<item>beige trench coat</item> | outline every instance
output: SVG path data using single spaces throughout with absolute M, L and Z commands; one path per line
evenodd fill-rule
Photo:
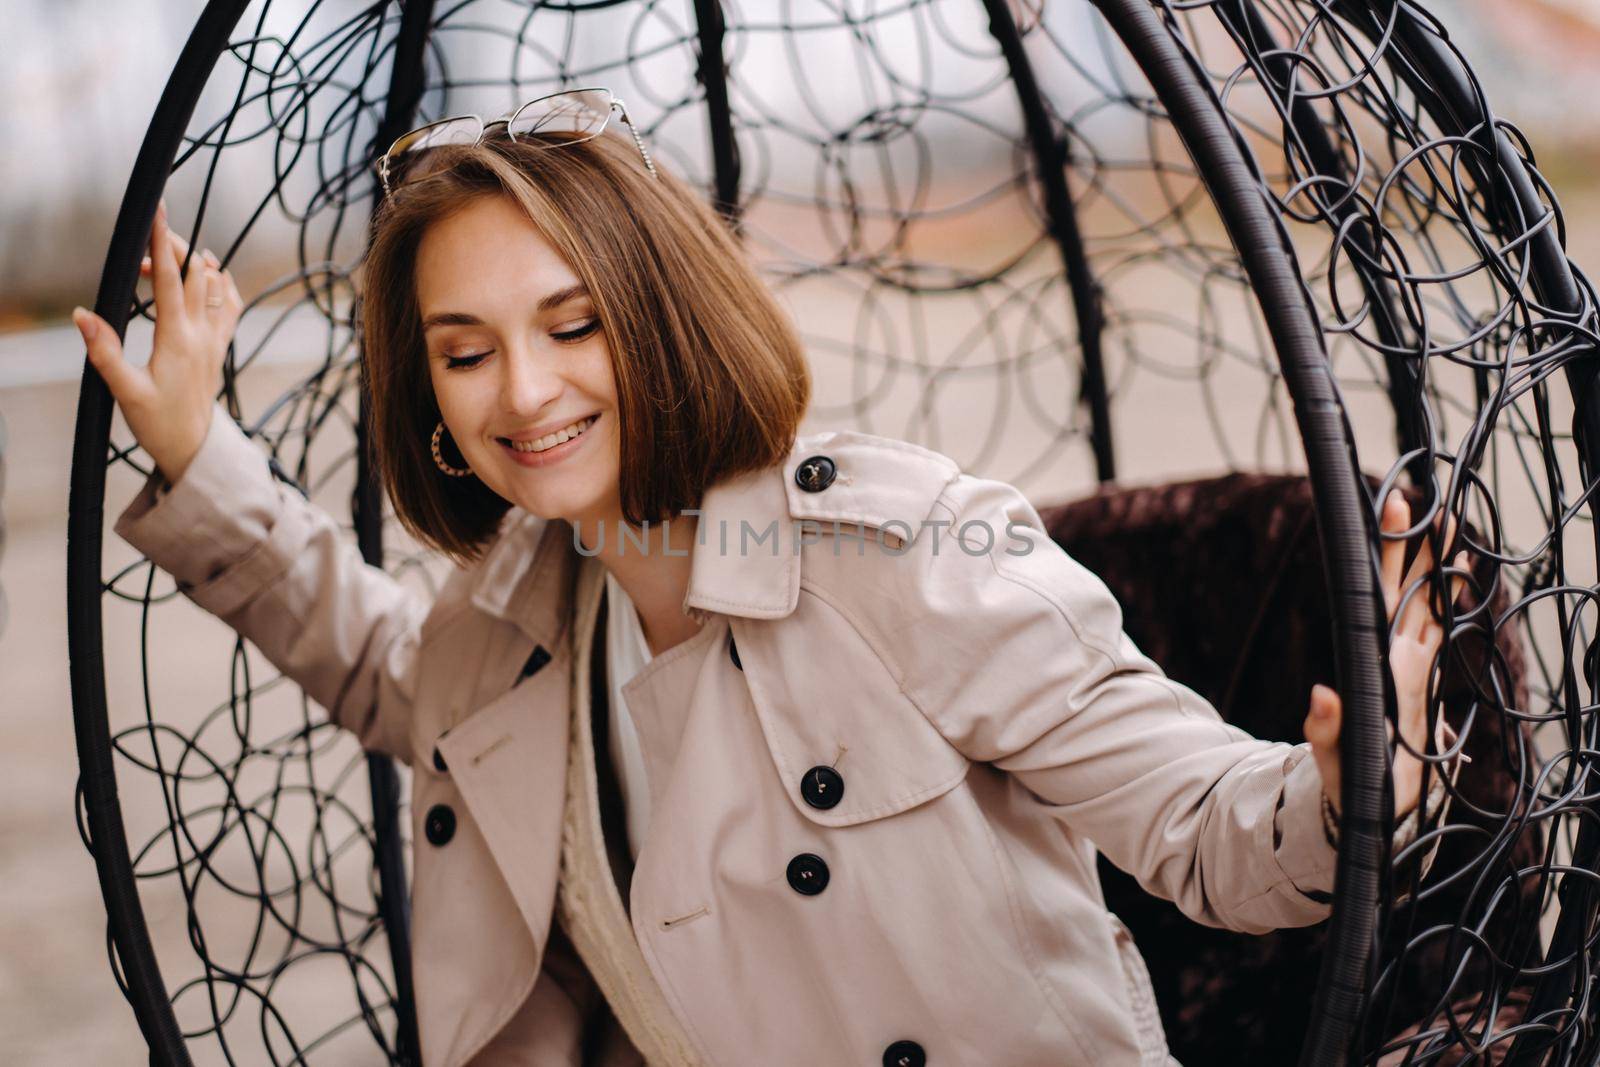
M 1111 1066 L 1168 1062 L 1144 965 L 1124 926 L 1102 904 L 1095 849 L 1200 922 L 1250 932 L 1314 923 L 1328 914 L 1336 857 L 1320 826 L 1320 778 L 1308 746 L 1259 741 L 1226 724 L 1199 695 L 1170 679 L 1125 636 L 1119 606 L 1099 579 L 1048 540 L 1037 512 L 1015 487 L 963 474 L 950 459 L 904 442 L 847 431 L 800 437 L 784 465 L 715 485 L 704 498 L 685 609 L 706 621 L 698 635 L 658 656 L 625 688 L 647 768 L 654 817 L 630 884 L 631 923 L 650 974 L 703 1064 L 865 1065 L 894 1063 Z M 433 602 L 365 564 L 333 519 L 271 476 L 265 458 L 218 405 L 202 449 L 179 483 L 158 497 L 155 477 L 116 521 L 115 531 L 175 577 L 186 595 L 240 632 L 365 745 L 412 766 L 413 954 L 420 1034 L 426 1067 L 479 1063 L 574 1064 L 582 965 L 546 949 L 552 937 L 574 666 L 574 599 L 580 573 L 600 565 L 576 551 L 569 526 L 512 509 L 491 552 L 473 569 L 456 569 Z M 816 492 L 797 484 L 797 468 L 816 455 L 830 458 L 837 475 Z

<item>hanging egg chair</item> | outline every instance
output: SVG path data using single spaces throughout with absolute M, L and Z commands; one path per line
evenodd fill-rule
M 1317 927 L 1253 937 L 1198 926 L 1102 861 L 1105 894 L 1148 958 L 1171 1051 L 1182 1063 L 1594 1064 L 1600 1050 L 1594 994 L 1600 829 L 1588 800 L 1594 691 L 1595 463 L 1600 440 L 1593 289 L 1566 255 L 1562 215 L 1527 140 L 1492 107 L 1444 28 L 1416 3 L 1370 0 L 911 0 L 895 4 L 738 4 L 707 0 L 210 1 L 200 15 L 148 126 L 106 255 L 96 310 L 121 332 L 149 326 L 138 266 L 163 193 L 177 230 L 229 263 L 249 303 L 225 369 L 222 403 L 287 484 L 343 519 L 366 561 L 431 591 L 446 571 L 398 528 L 366 458 L 356 284 L 377 187 L 372 162 L 399 133 L 448 114 L 496 115 L 544 92 L 603 83 L 622 98 L 656 157 L 705 191 L 797 319 L 818 383 L 807 430 L 847 428 L 908 438 L 1031 494 L 1057 543 L 1107 580 L 1139 648 L 1256 737 L 1296 742 L 1312 682 L 1335 683 L 1345 703 L 1343 812 L 1331 919 Z M 94 370 L 84 371 L 70 491 L 68 600 L 80 826 L 107 903 L 109 959 L 156 1063 L 418 1063 L 408 934 L 406 774 L 337 730 L 292 682 L 106 529 L 151 471 Z M 1378 505 L 1393 486 L 1413 503 L 1412 554 L 1441 510 L 1456 517 L 1473 561 L 1429 694 L 1467 754 L 1447 815 L 1394 856 L 1385 613 L 1378 581 Z

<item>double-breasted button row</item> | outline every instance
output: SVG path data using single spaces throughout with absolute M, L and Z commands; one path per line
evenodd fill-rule
M 882 1060 L 884 1067 L 925 1067 L 927 1061 L 925 1051 L 916 1041 L 901 1040 L 893 1043 L 886 1048 Z
M 795 481 L 802 490 L 813 493 L 822 491 L 832 484 L 837 475 L 837 469 L 833 460 L 828 456 L 819 454 L 808 457 L 797 466 L 795 473 Z
M 441 803 L 430 808 L 424 820 L 424 832 L 429 843 L 437 847 L 447 844 L 453 837 L 456 827 L 456 815 L 449 805 Z
M 801 781 L 801 795 L 810 806 L 820 809 L 831 809 L 842 799 L 844 785 L 842 776 L 830 766 L 818 765 L 807 771 Z M 819 894 L 826 888 L 831 874 L 826 863 L 818 854 L 802 853 L 791 859 L 786 872 L 789 883 L 796 892 L 810 896 Z

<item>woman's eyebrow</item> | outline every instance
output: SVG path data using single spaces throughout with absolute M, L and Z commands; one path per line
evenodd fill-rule
M 469 313 L 459 312 L 441 312 L 424 318 L 421 326 L 423 333 L 435 327 L 460 325 L 469 326 L 480 326 L 485 324 L 483 320 Z M 540 299 L 537 304 L 537 311 L 544 312 L 560 306 L 572 300 L 589 295 L 585 285 L 580 282 L 573 285 L 552 291 Z
M 422 323 L 422 331 L 425 332 L 435 327 L 461 325 L 471 326 L 484 325 L 483 321 L 477 317 L 467 313 L 455 312 L 443 312 L 426 317 Z
M 552 291 L 539 300 L 536 310 L 543 312 L 560 306 L 574 299 L 589 295 L 584 283 L 580 282 L 563 288 Z

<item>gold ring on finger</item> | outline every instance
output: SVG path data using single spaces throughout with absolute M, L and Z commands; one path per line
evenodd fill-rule
M 224 302 L 223 298 L 218 297 L 216 298 L 207 298 L 204 305 L 209 308 L 217 308 L 222 306 Z

